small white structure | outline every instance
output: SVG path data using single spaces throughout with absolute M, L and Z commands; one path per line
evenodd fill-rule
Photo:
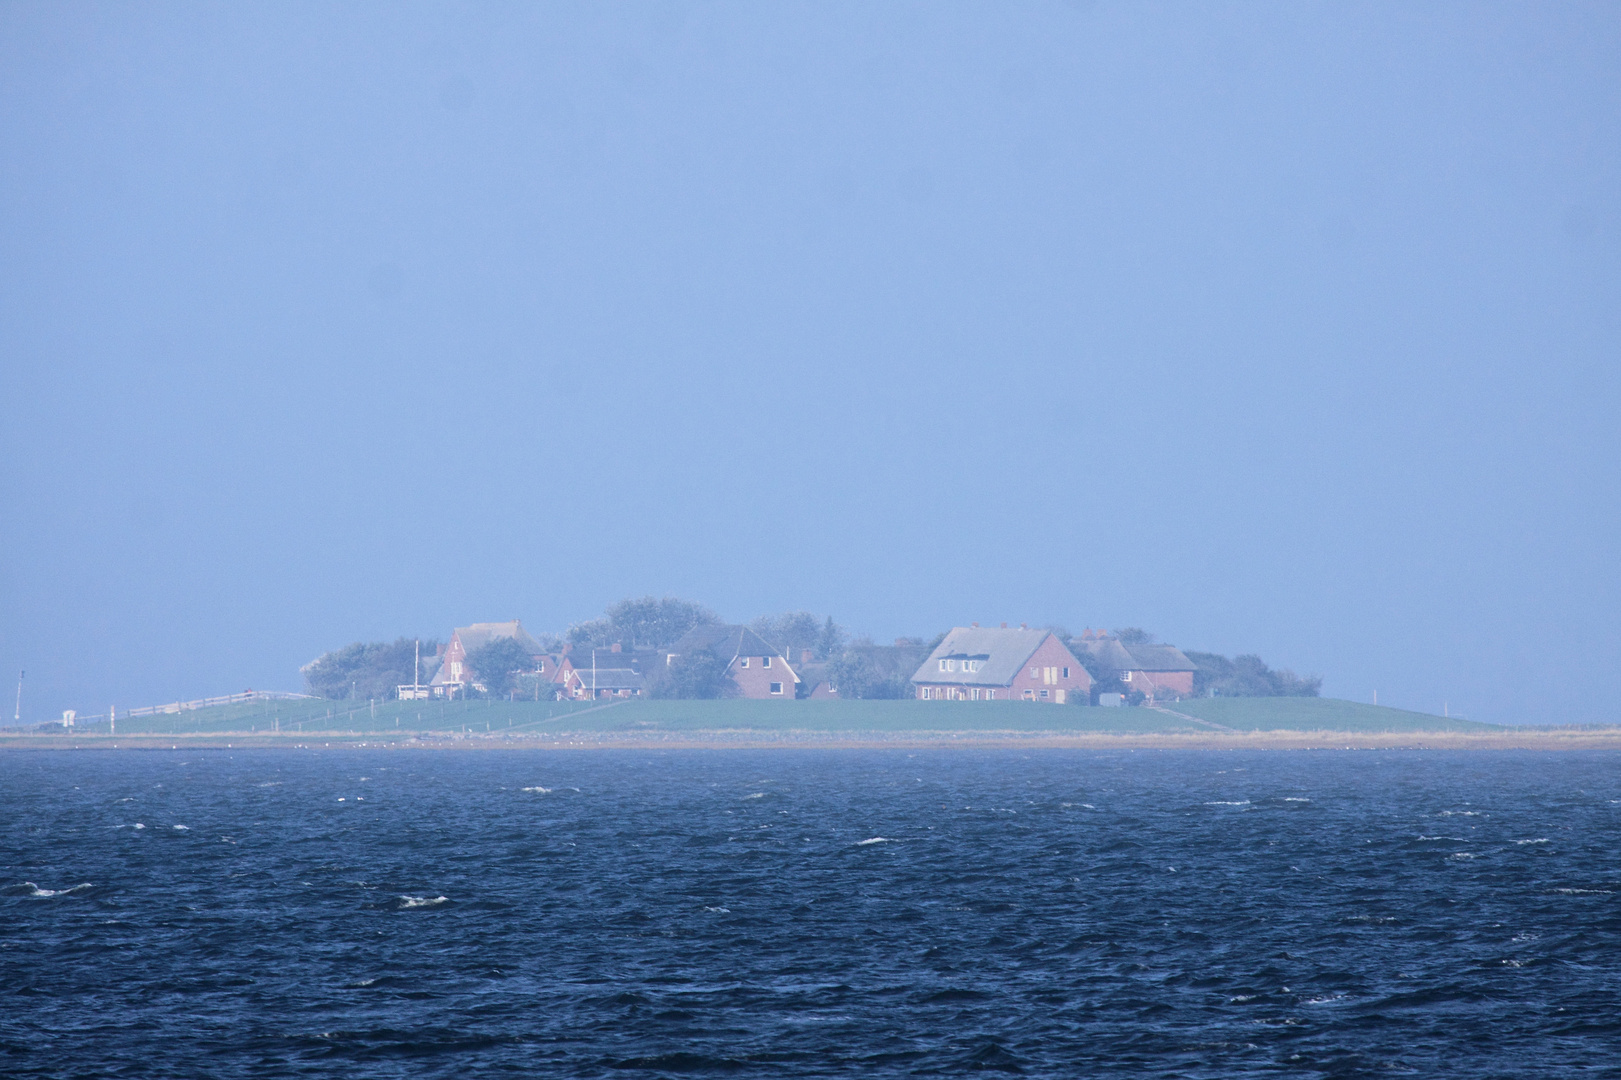
M 70 709 L 63 711 L 62 718 L 62 722 L 65 727 L 70 728 L 74 726 L 76 719 L 76 710 Z

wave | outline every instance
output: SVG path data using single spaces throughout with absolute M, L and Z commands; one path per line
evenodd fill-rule
M 751 799 L 764 798 L 766 793 L 762 792 L 756 792 L 743 797 L 746 799 Z
M 1284 797 L 1281 801 L 1288 802 L 1293 802 L 1308 803 L 1312 801 L 1310 798 L 1300 797 Z
M 895 842 L 889 838 L 881 837 L 873 837 L 856 843 L 855 846 L 865 846 L 877 844 Z
M 1244 800 L 1240 801 L 1209 801 L 1204 803 L 1204 805 L 1217 806 L 1244 806 L 1251 805 L 1250 800 Z
M 449 898 L 443 895 L 435 897 L 416 897 L 403 895 L 399 897 L 401 902 L 400 906 L 401 910 L 408 909 L 434 907 L 449 902 Z
M 1559 888 L 1552 891 L 1557 894 L 1572 895 L 1612 895 L 1614 890 L 1603 889 Z
M 30 890 L 28 895 L 35 898 L 45 898 L 69 895 L 83 889 L 93 888 L 92 883 L 86 882 L 64 889 L 57 890 L 41 888 L 34 883 L 25 881 L 18 887 Z
M 1522 839 L 1513 841 L 1517 845 L 1547 844 L 1552 841 L 1547 838 L 1537 838 L 1535 839 Z
M 550 793 L 552 789 L 541 786 L 522 787 L 521 791 L 527 793 L 535 793 L 539 794 Z
M 189 831 L 189 827 L 182 824 L 173 824 L 173 829 L 177 831 Z

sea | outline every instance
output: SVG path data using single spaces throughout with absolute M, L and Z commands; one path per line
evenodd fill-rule
M 949 747 L 940 749 L 606 750 L 231 750 L 10 752 L 0 755 L 0 1074 L 10 1077 L 869 1077 L 992 1074 L 1063 1077 L 1621 1077 L 1621 758 L 1615 754 L 1500 751 L 1091 751 Z

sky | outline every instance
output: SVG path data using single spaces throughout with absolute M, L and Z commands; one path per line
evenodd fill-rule
M 0 4 L 0 687 L 23 669 L 25 721 L 255 689 L 301 689 L 300 667 L 328 648 L 509 618 L 553 632 L 644 593 L 697 598 L 732 620 L 804 608 L 881 641 L 974 622 L 1149 629 L 1167 641 L 1323 676 L 1324 694 L 1501 722 L 1617 722 L 1621 660 L 1621 8 L 1612 3 L 927 3 Z

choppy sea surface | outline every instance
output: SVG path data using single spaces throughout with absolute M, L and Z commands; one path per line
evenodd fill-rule
M 998 1072 L 1039 1076 L 1621 1077 L 1621 758 L 1609 753 L 884 751 L 686 752 L 233 751 L 12 753 L 0 756 L 0 1070 L 12 1077 L 889 1076 Z

